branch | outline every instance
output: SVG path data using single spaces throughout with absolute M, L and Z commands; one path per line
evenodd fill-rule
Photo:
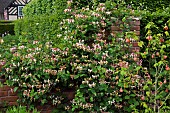
M 170 95 L 170 93 L 169 93 L 162 104 L 158 109 L 160 109 L 166 101 Z

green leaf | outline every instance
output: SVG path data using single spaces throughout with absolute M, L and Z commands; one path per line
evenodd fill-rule
M 139 66 L 137 68 L 136 66 L 136 71 L 138 71 L 142 68 Z
M 134 101 L 134 105 L 137 106 L 139 105 L 139 102 L 138 101 Z
M 83 84 L 82 85 L 81 83 L 80 88 L 85 88 L 87 86 Z
M 42 76 L 39 74 L 36 76 L 39 78 Z
M 156 99 L 160 99 L 161 97 L 162 96 L 158 95 L 154 98 Z
M 118 102 L 122 101 L 122 98 L 118 97 L 114 100 L 116 100 L 116 102 Z
M 40 103 L 44 104 L 48 101 L 45 99 L 44 99 L 40 101 L 42 102 Z
M 126 73 L 123 69 L 120 73 L 122 75 L 126 75 Z
M 131 98 L 127 95 L 126 94 L 125 99 L 129 99 Z
M 144 102 L 142 102 L 142 104 L 144 108 L 148 108 L 147 104 Z
M 79 77 L 79 75 L 75 75 L 74 78 L 74 79 L 78 79 Z
M 145 42 L 141 41 L 139 43 L 138 41 L 138 46 L 141 47 L 145 44 L 143 43 Z
M 150 92 L 148 91 L 147 90 L 146 94 L 149 98 L 150 95 Z
M 18 88 L 19 87 L 15 87 L 14 90 L 14 92 L 16 92 Z
M 90 97 L 90 102 L 93 102 L 93 97 Z
M 148 80 L 147 83 L 151 85 L 152 85 L 152 81 L 150 80 Z
M 165 31 L 165 35 L 168 36 L 169 36 L 169 32 L 167 31 Z
M 142 88 L 145 90 L 148 90 L 149 87 L 146 85 Z
M 89 89 L 89 92 L 90 90 L 95 97 L 97 95 L 95 90 L 93 89 Z
M 122 22 L 125 22 L 126 21 L 126 17 L 125 16 L 122 20 Z
M 119 87 L 123 87 L 125 85 L 121 82 L 119 82 L 118 85 Z
M 135 97 L 137 95 L 133 94 L 130 94 L 131 97 Z
M 162 45 L 161 49 L 162 47 L 162 49 L 167 47 L 165 46 L 167 45 Z

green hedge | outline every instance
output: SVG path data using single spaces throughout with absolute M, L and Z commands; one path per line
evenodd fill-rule
M 63 13 L 63 9 L 64 10 L 66 6 L 67 0 L 32 0 L 27 6 L 26 4 L 26 8 L 25 6 L 23 10 L 25 16 L 27 17 L 31 17 L 35 15 L 37 16 L 40 15 L 44 14 L 45 15 L 50 15 L 54 13 L 59 15 L 58 16 Z
M 50 38 L 55 38 L 58 36 L 56 35 L 59 30 L 59 25 L 61 17 L 56 18 L 58 17 L 55 15 L 47 16 L 43 15 L 45 16 L 40 16 L 26 17 L 23 19 L 17 20 L 15 24 L 15 33 L 17 36 L 22 35 L 27 37 L 31 39 L 35 39 Z M 57 42 L 61 40 L 56 39 Z
M 0 24 L 0 34 L 4 34 L 5 32 L 9 32 L 8 33 L 13 35 L 14 33 L 14 22 L 12 21 L 3 21 L 5 20 L 2 21 L 1 19 Z
M 58 0 L 51 0 L 45 1 L 47 0 L 33 0 L 32 2 L 25 7 L 24 8 L 24 18 L 16 21 L 15 26 L 15 34 L 18 35 L 23 35 L 31 39 L 32 38 L 36 39 L 37 38 L 56 38 L 56 35 L 60 28 L 60 23 L 66 16 L 63 12 L 67 5 L 67 0 L 62 0 L 64 1 Z M 58 42 L 61 40 L 56 39 L 56 42 Z

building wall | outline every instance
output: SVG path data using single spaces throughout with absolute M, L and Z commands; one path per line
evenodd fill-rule
M 17 16 L 15 15 L 16 16 L 12 15 L 9 15 L 9 20 L 17 20 Z

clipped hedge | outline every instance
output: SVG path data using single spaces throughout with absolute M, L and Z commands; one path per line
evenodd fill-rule
M 18 20 L 16 21 L 15 26 L 15 33 L 17 36 L 21 35 L 29 38 L 30 39 L 40 39 L 44 38 L 48 39 L 49 38 L 54 39 L 55 37 L 56 44 L 57 43 L 61 43 L 59 42 L 63 41 L 58 38 L 56 38 L 58 36 L 56 35 L 59 31 L 60 27 L 59 28 L 59 23 L 60 21 L 59 20 L 63 17 L 58 17 L 57 19 L 56 15 L 52 15 L 50 16 L 41 16 L 25 17 L 24 19 Z
M 24 8 L 24 18 L 16 21 L 15 26 L 15 34 L 18 35 L 23 35 L 30 38 L 30 39 L 33 38 L 56 38 L 56 34 L 57 34 L 60 28 L 60 22 L 67 16 L 63 13 L 65 8 L 66 8 L 67 0 L 62 1 L 58 0 L 47 0 L 49 1 L 43 0 L 33 0 L 32 2 L 25 7 Z M 54 40 L 58 43 L 61 41 L 58 39 Z
M 32 16 L 36 15 L 36 16 L 44 14 L 45 15 L 50 15 L 54 13 L 58 15 L 56 16 L 60 16 L 63 12 L 63 10 L 64 10 L 66 6 L 67 0 L 61 0 L 63 1 L 59 0 L 33 0 L 25 7 L 24 7 L 23 11 L 25 16 L 29 17 L 33 17 Z
M 1 35 L 5 33 L 14 34 L 14 22 L 12 21 L 6 21 L 2 20 L 4 21 L 0 21 L 0 33 Z

